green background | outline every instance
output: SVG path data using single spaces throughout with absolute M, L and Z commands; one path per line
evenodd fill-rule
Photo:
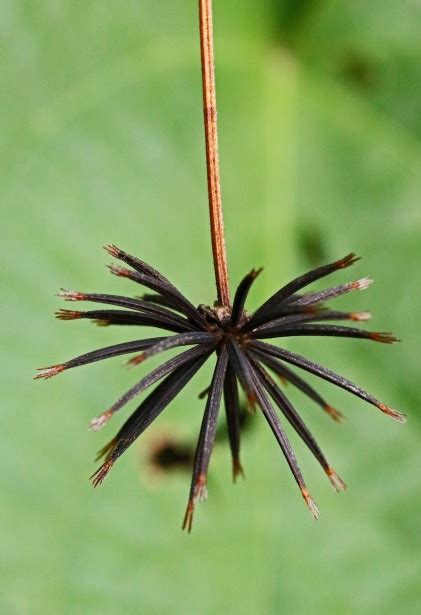
M 403 428 L 364 403 L 322 382 L 318 388 L 348 417 L 344 425 L 335 425 L 302 396 L 292 395 L 334 466 L 350 486 L 346 494 L 335 495 L 308 450 L 292 436 L 306 480 L 323 513 L 317 523 L 310 518 L 273 438 L 259 415 L 244 438 L 243 458 L 247 479 L 232 486 L 228 444 L 218 444 L 212 459 L 208 502 L 198 506 L 192 535 L 179 531 L 189 488 L 189 473 L 155 474 L 148 463 L 152 446 L 169 434 L 180 443 L 195 441 L 204 407 L 196 395 L 209 381 L 209 365 L 121 460 L 101 488 L 93 491 L 88 480 L 95 452 L 111 437 L 125 415 L 97 435 L 87 431 L 86 424 L 131 385 L 135 376 L 116 360 L 72 371 L 46 383 L 31 380 L 35 367 L 63 361 L 93 348 L 130 339 L 130 331 L 92 328 L 88 323 L 60 323 L 52 318 L 61 301 L 53 295 L 60 287 L 99 292 L 136 292 L 136 288 L 107 274 L 103 244 L 113 242 L 160 268 L 196 303 L 214 301 L 203 146 L 196 2 L 183 0 L 71 1 L 2 0 L 0 8 L 1 52 L 0 108 L 2 120 L 0 157 L 2 290 L 0 454 L 1 527 L 0 610 L 4 614 L 267 613 L 420 613 L 421 604 L 419 340 L 417 335 L 421 301 L 421 141 L 421 4 L 415 0 L 288 0 L 215 0 L 215 17 L 221 162 L 230 271 L 233 286 L 253 266 L 265 266 L 250 301 L 254 306 L 295 274 L 353 250 L 365 257 L 347 277 L 372 275 L 377 283 L 367 292 L 350 296 L 340 304 L 374 311 L 373 329 L 397 332 L 404 342 L 390 347 L 350 340 L 290 340 L 287 346 L 340 371 L 410 417 Z

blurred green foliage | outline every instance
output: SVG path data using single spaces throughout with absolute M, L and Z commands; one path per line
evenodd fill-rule
M 1 513 L 0 611 L 5 614 L 230 613 L 417 614 L 421 609 L 420 444 L 418 315 L 421 309 L 421 181 L 419 172 L 421 159 L 421 4 L 415 0 L 300 0 L 214 0 L 221 151 L 228 248 L 233 284 L 254 265 L 266 267 L 252 298 L 256 303 L 297 272 L 353 250 L 365 256 L 352 275 L 372 275 L 378 283 L 366 294 L 347 298 L 346 305 L 375 310 L 374 329 L 396 331 L 405 343 L 387 348 L 351 340 L 297 341 L 288 345 L 338 370 L 409 415 L 409 425 L 401 427 L 363 403 L 322 383 L 319 388 L 348 418 L 343 426 L 332 424 L 302 397 L 294 396 L 331 461 L 350 486 L 347 495 L 335 495 L 301 443 L 293 438 L 303 471 L 323 514 L 318 524 L 311 520 L 271 434 L 257 415 L 244 440 L 245 481 L 232 487 L 228 447 L 219 444 L 212 459 L 209 502 L 198 507 L 193 534 L 187 537 L 179 529 L 189 486 L 188 473 L 157 477 L 146 467 L 153 441 L 167 433 L 183 442 L 194 442 L 203 408 L 196 395 L 207 383 L 209 373 L 204 372 L 117 465 L 103 487 L 94 491 L 88 481 L 94 453 L 116 429 L 116 423 L 100 434 L 88 433 L 86 424 L 134 381 L 116 361 L 73 371 L 46 384 L 30 381 L 35 367 L 67 359 L 90 349 L 129 338 L 131 334 L 54 321 L 51 314 L 60 305 L 53 295 L 58 288 L 121 291 L 125 283 L 107 277 L 101 245 L 111 241 L 157 266 L 198 303 L 213 301 L 214 291 L 207 217 L 196 3 L 177 0 L 84 2 L 3 0 L 0 7 L 2 46 L 1 95 L 2 306 Z

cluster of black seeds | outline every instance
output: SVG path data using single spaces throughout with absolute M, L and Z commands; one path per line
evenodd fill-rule
M 206 403 L 194 460 L 192 482 L 183 527 L 191 530 L 195 501 L 206 498 L 207 473 L 215 438 L 219 410 L 223 396 L 232 458 L 234 479 L 243 472 L 240 461 L 240 409 L 239 388 L 244 391 L 250 409 L 259 408 L 277 440 L 305 500 L 313 515 L 318 517 L 318 509 L 307 488 L 293 451 L 274 406 L 278 408 L 310 449 L 337 490 L 343 490 L 346 486 L 330 465 L 304 422 L 272 375 L 297 387 L 335 420 L 341 420 L 341 414 L 327 403 L 291 366 L 319 377 L 340 387 L 368 402 L 395 419 L 404 422 L 405 417 L 340 375 L 304 357 L 269 343 L 265 340 L 295 336 L 329 336 L 367 339 L 385 343 L 397 341 L 391 334 L 367 331 L 359 328 L 334 324 L 345 321 L 363 322 L 370 318 L 370 313 L 334 311 L 325 306 L 325 302 L 355 290 L 364 290 L 372 282 L 368 277 L 317 292 L 299 292 L 310 284 L 336 271 L 350 266 L 358 260 L 354 254 L 313 270 L 295 279 L 280 289 L 251 315 L 246 314 L 245 304 L 249 291 L 260 270 L 252 270 L 239 284 L 232 306 L 196 307 L 163 275 L 144 262 L 112 245 L 105 247 L 109 254 L 127 264 L 131 269 L 114 266 L 109 267 L 113 274 L 134 281 L 153 292 L 140 298 L 102 294 L 62 291 L 59 295 L 67 301 L 86 301 L 108 305 L 112 308 L 84 311 L 59 310 L 57 317 L 62 320 L 90 319 L 101 325 L 151 326 L 174 334 L 122 343 L 93 351 L 61 364 L 42 369 L 36 378 L 50 378 L 70 368 L 121 355 L 137 353 L 129 361 L 129 365 L 138 365 L 152 356 L 175 347 L 190 348 L 168 360 L 142 378 L 102 414 L 91 421 L 91 428 L 97 430 L 104 426 L 113 415 L 129 402 L 155 383 L 160 382 L 130 416 L 115 436 L 99 453 L 98 458 L 105 457 L 104 462 L 91 478 L 95 487 L 102 482 L 115 462 L 171 402 L 212 355 L 216 353 L 216 364 L 211 384 L 206 392 Z

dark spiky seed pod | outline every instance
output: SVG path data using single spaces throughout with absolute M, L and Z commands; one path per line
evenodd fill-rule
M 101 325 L 153 326 L 175 334 L 166 336 L 123 343 L 93 351 L 61 364 L 42 369 L 36 377 L 47 379 L 70 368 L 121 355 L 138 353 L 128 361 L 132 365 L 137 365 L 154 355 L 173 348 L 187 346 L 191 347 L 163 363 L 140 380 L 104 412 L 89 423 L 94 431 L 104 426 L 116 412 L 152 385 L 159 382 L 156 388 L 143 400 L 114 437 L 98 454 L 106 459 L 91 478 L 95 487 L 102 482 L 115 462 L 171 402 L 215 352 L 217 358 L 211 385 L 202 395 L 207 399 L 194 460 L 192 482 L 183 527 L 191 530 L 196 499 L 205 499 L 209 463 L 214 443 L 220 405 L 223 396 L 235 479 L 243 472 L 240 460 L 240 408 L 239 387 L 244 391 L 250 408 L 259 407 L 274 434 L 305 500 L 313 515 L 317 518 L 318 509 L 307 488 L 293 451 L 274 406 L 276 406 L 313 453 L 336 490 L 345 490 L 345 484 L 331 467 L 316 441 L 296 410 L 269 372 L 298 388 L 336 421 L 343 417 L 289 366 L 296 367 L 338 386 L 368 402 L 398 421 L 405 422 L 405 417 L 345 378 L 306 358 L 261 340 L 294 336 L 328 336 L 366 339 L 384 343 L 398 341 L 392 334 L 366 331 L 358 328 L 328 323 L 335 321 L 363 322 L 370 318 L 370 312 L 349 312 L 333 311 L 323 306 L 324 302 L 354 290 L 364 290 L 372 282 L 368 277 L 318 292 L 300 294 L 308 285 L 336 271 L 351 266 L 357 259 L 353 254 L 304 274 L 280 289 L 250 316 L 243 309 L 252 284 L 262 270 L 252 270 L 239 285 L 232 306 L 196 307 L 164 276 L 144 262 L 112 245 L 105 248 L 114 257 L 126 263 L 131 269 L 110 266 L 111 273 L 138 283 L 154 292 L 141 298 L 63 291 L 59 295 L 67 301 L 87 301 L 104 304 L 118 308 L 87 311 L 60 310 L 56 315 L 60 320 L 90 319 Z

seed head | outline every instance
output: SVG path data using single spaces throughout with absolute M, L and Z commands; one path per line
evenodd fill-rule
M 127 267 L 109 266 L 112 273 L 146 287 L 150 292 L 139 298 L 62 290 L 58 295 L 66 301 L 86 301 L 103 304 L 102 309 L 85 311 L 59 310 L 55 315 L 61 320 L 88 319 L 99 324 L 137 327 L 152 326 L 164 332 L 164 336 L 130 341 L 92 351 L 60 364 L 42 369 L 36 378 L 48 379 L 71 368 L 122 355 L 132 355 L 127 363 L 133 367 L 145 363 L 150 358 L 171 349 L 180 348 L 181 352 L 147 373 L 105 411 L 90 422 L 91 430 L 100 430 L 127 404 L 151 387 L 156 385 L 124 423 L 114 438 L 99 451 L 98 457 L 105 460 L 91 478 L 94 486 L 101 484 L 117 460 L 173 400 L 212 355 L 217 356 L 211 384 L 200 396 L 206 402 L 194 459 L 192 480 L 183 528 L 191 530 L 196 502 L 207 498 L 207 477 L 222 398 L 224 402 L 232 460 L 233 479 L 244 475 L 240 459 L 240 391 L 242 391 L 251 410 L 259 409 L 275 437 L 312 515 L 318 519 L 319 511 L 305 483 L 294 452 L 284 429 L 283 418 L 287 420 L 312 453 L 337 491 L 345 491 L 346 485 L 330 465 L 307 426 L 278 383 L 293 385 L 335 421 L 342 421 L 342 414 L 328 403 L 299 373 L 307 372 L 331 383 L 362 399 L 398 421 L 405 422 L 405 417 L 341 375 L 285 348 L 270 344 L 265 340 L 304 336 L 355 338 L 390 344 L 399 340 L 390 333 L 372 332 L 338 323 L 367 321 L 372 315 L 368 311 L 350 312 L 335 311 L 325 306 L 325 302 L 355 290 L 364 290 L 372 283 L 369 277 L 316 292 L 302 292 L 309 284 L 355 263 L 359 259 L 353 254 L 308 272 L 286 284 L 250 315 L 245 310 L 247 296 L 261 269 L 253 270 L 242 280 L 236 292 L 232 306 L 195 306 L 164 276 L 146 263 L 113 245 L 104 248 L 112 256 L 125 263 Z

